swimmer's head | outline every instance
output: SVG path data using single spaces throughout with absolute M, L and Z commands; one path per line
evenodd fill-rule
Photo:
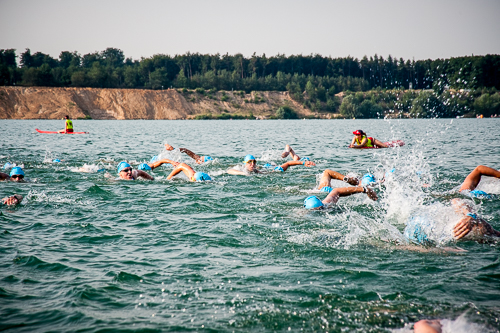
M 22 180 L 24 178 L 25 174 L 21 167 L 14 167 L 11 169 L 10 176 L 11 180 L 18 181 Z
M 204 156 L 204 161 L 203 162 L 213 161 L 213 158 L 209 156 Z
M 194 180 L 197 181 L 201 182 L 202 181 L 210 181 L 212 180 L 210 176 L 208 174 L 201 172 L 196 172 L 193 177 Z
M 304 207 L 307 209 L 320 209 L 324 207 L 324 205 L 320 199 L 315 196 L 308 196 L 304 201 Z
M 256 161 L 254 156 L 250 154 L 249 154 L 245 156 L 244 161 L 246 163 L 255 163 L 255 161 Z
M 367 186 L 371 184 L 376 183 L 376 179 L 374 175 L 368 173 L 364 175 L 361 180 L 361 186 Z
M 138 167 L 139 170 L 149 171 L 153 170 L 152 169 L 149 165 L 145 163 L 141 163 Z
M 481 198 L 487 199 L 491 199 L 491 195 L 483 191 L 479 190 L 473 190 L 468 193 L 468 195 L 472 198 L 478 198 L 483 199 Z
M 325 192 L 329 193 L 333 190 L 332 187 L 328 186 L 325 186 L 320 189 L 321 192 Z
M 131 170 L 131 165 L 124 161 L 123 161 L 118 164 L 117 169 L 118 175 L 121 172 L 125 169 L 130 168 Z
M 431 227 L 431 220 L 427 216 L 423 216 L 419 215 L 420 216 L 413 216 L 407 221 L 406 226 L 404 232 L 405 237 L 409 240 L 415 243 L 422 245 L 430 245 L 431 241 L 428 236 L 426 231 Z
M 51 162 L 55 163 L 59 163 L 62 161 L 59 159 L 55 159 Z

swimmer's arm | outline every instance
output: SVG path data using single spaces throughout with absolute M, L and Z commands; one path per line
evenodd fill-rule
M 302 165 L 309 167 L 317 165 L 313 162 L 309 161 L 289 161 L 281 165 L 281 169 L 282 167 L 284 172 L 285 171 L 291 166 Z
M 355 143 L 355 137 L 353 137 L 353 138 L 350 145 L 348 146 L 350 147 L 354 147 Z
M 201 157 L 193 152 L 185 148 L 179 148 L 180 152 L 186 154 L 192 158 L 197 162 L 200 161 Z
M 137 172 L 137 176 L 140 177 L 150 180 L 154 180 L 154 177 L 153 177 L 145 172 L 141 170 L 136 170 Z
M 226 172 L 229 174 L 234 175 L 243 175 L 247 176 L 250 175 L 246 172 L 234 169 L 230 169 Z
M 8 174 L 0 172 L 0 180 L 5 180 L 11 177 L 8 175 Z
M 190 181 L 193 181 L 192 178 L 193 177 L 195 173 L 193 169 L 191 167 L 184 163 L 179 163 L 172 171 L 167 178 L 167 180 L 169 180 L 179 173 L 182 172 L 188 177 Z
M 164 164 L 172 164 L 174 167 L 178 165 L 180 163 L 178 162 L 172 161 L 168 159 L 164 159 L 148 164 L 151 168 L 152 169 L 154 169 Z
M 361 187 L 346 187 L 344 188 L 336 188 L 331 191 L 328 195 L 322 202 L 326 205 L 334 203 L 336 203 L 340 197 L 349 196 L 353 194 L 359 193 L 363 193 L 365 188 Z

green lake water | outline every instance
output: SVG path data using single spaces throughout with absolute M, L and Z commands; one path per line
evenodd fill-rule
M 64 121 L 32 120 L 0 120 L 0 166 L 8 162 L 24 166 L 27 183 L 0 182 L 0 197 L 19 193 L 26 197 L 17 208 L 0 207 L 0 331 L 11 332 L 289 332 L 407 332 L 421 318 L 442 318 L 454 332 L 499 332 L 500 322 L 500 246 L 499 242 L 453 241 L 450 227 L 456 221 L 449 203 L 452 198 L 465 198 L 456 191 L 466 176 L 479 164 L 500 169 L 500 119 L 435 119 L 423 120 L 160 121 L 74 121 L 75 131 L 89 131 L 89 135 L 38 134 L 33 129 L 56 130 L 63 128 Z M 375 187 L 380 199 L 375 203 L 362 194 L 340 199 L 336 208 L 319 212 L 305 211 L 302 201 L 311 194 L 323 198 L 327 194 L 315 191 L 321 173 L 326 168 L 360 177 L 370 170 L 380 179 L 388 170 L 395 169 L 386 183 Z M 134 166 L 149 161 L 154 154 L 184 162 L 212 176 L 213 182 L 191 183 L 182 175 L 166 181 L 172 166 L 161 166 L 151 173 L 156 180 L 116 181 L 116 165 L 124 159 Z M 241 164 L 246 153 L 255 155 L 259 165 L 285 162 L 279 155 L 289 143 L 298 155 L 311 157 L 317 167 L 293 166 L 284 173 L 271 172 L 247 177 L 227 175 L 226 169 Z M 483 178 L 479 188 L 494 195 L 492 199 L 469 201 L 494 228 L 500 230 L 500 180 Z M 410 245 L 403 235 L 405 224 L 412 216 L 426 214 L 437 226 L 431 247 Z M 357 128 L 382 141 L 402 139 L 407 145 L 396 149 L 358 150 L 346 148 Z M 214 161 L 198 166 L 187 155 L 163 150 L 165 142 L 213 157 Z M 446 247 L 467 250 L 462 252 L 442 250 Z M 346 186 L 341 181 L 333 181 L 332 187 Z

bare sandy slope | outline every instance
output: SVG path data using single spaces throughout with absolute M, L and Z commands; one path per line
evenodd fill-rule
M 243 94 L 235 92 L 221 92 L 200 94 L 193 91 L 181 93 L 174 89 L 162 90 L 116 89 L 80 88 L 19 87 L 0 87 L 0 119 L 60 119 L 67 114 L 74 119 L 89 116 L 93 119 L 189 119 L 201 114 L 209 114 L 216 115 L 224 112 L 232 114 L 251 115 L 261 118 L 265 118 L 275 113 L 278 108 L 283 105 L 291 106 L 300 116 L 307 116 L 315 114 L 310 110 L 305 108 L 291 99 L 287 92 L 253 92 L 249 94 Z

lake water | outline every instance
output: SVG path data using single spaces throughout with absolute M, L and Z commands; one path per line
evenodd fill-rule
M 57 130 L 64 127 L 64 121 L 34 120 L 0 120 L 0 165 L 9 162 L 24 166 L 28 183 L 1 182 L 1 198 L 18 192 L 26 197 L 17 208 L 0 207 L 0 329 L 9 332 L 102 332 L 111 331 L 144 332 L 188 331 L 213 332 L 302 332 L 407 332 L 415 321 L 426 318 L 443 318 L 453 332 L 498 332 L 500 312 L 500 243 L 454 242 L 451 235 L 454 215 L 448 201 L 453 198 L 464 198 L 456 191 L 466 175 L 479 164 L 500 168 L 500 119 L 436 119 L 422 120 L 171 121 L 74 121 L 75 131 L 89 131 L 90 135 L 55 135 L 35 133 L 34 129 Z M 322 198 L 326 195 L 314 190 L 324 169 L 361 176 L 369 170 L 381 178 L 388 169 L 396 168 L 387 184 L 376 187 L 380 200 L 375 203 L 362 194 L 340 199 L 337 208 L 313 213 L 302 208 L 303 200 L 312 193 Z M 125 159 L 135 166 L 159 154 L 189 163 L 196 170 L 210 174 L 214 182 L 190 183 L 181 175 L 170 181 L 165 179 L 173 167 L 165 165 L 151 172 L 156 180 L 116 181 L 116 164 Z M 245 154 L 254 154 L 260 166 L 268 162 L 283 163 L 280 155 L 287 143 L 301 156 L 307 156 L 317 163 L 316 167 L 293 166 L 284 173 L 268 173 L 251 177 L 227 175 L 227 168 L 242 163 Z M 402 233 L 409 217 L 424 213 L 431 217 L 437 226 L 431 247 L 410 246 Z M 500 180 L 484 178 L 478 188 L 495 195 L 492 200 L 474 200 L 475 209 L 496 229 L 500 229 Z M 346 148 L 357 128 L 382 141 L 401 139 L 407 144 L 397 149 L 355 150 Z M 215 158 L 214 162 L 197 166 L 185 154 L 163 151 L 164 142 Z M 447 247 L 467 250 L 459 253 L 442 249 Z M 343 182 L 334 181 L 332 186 L 345 186 Z

